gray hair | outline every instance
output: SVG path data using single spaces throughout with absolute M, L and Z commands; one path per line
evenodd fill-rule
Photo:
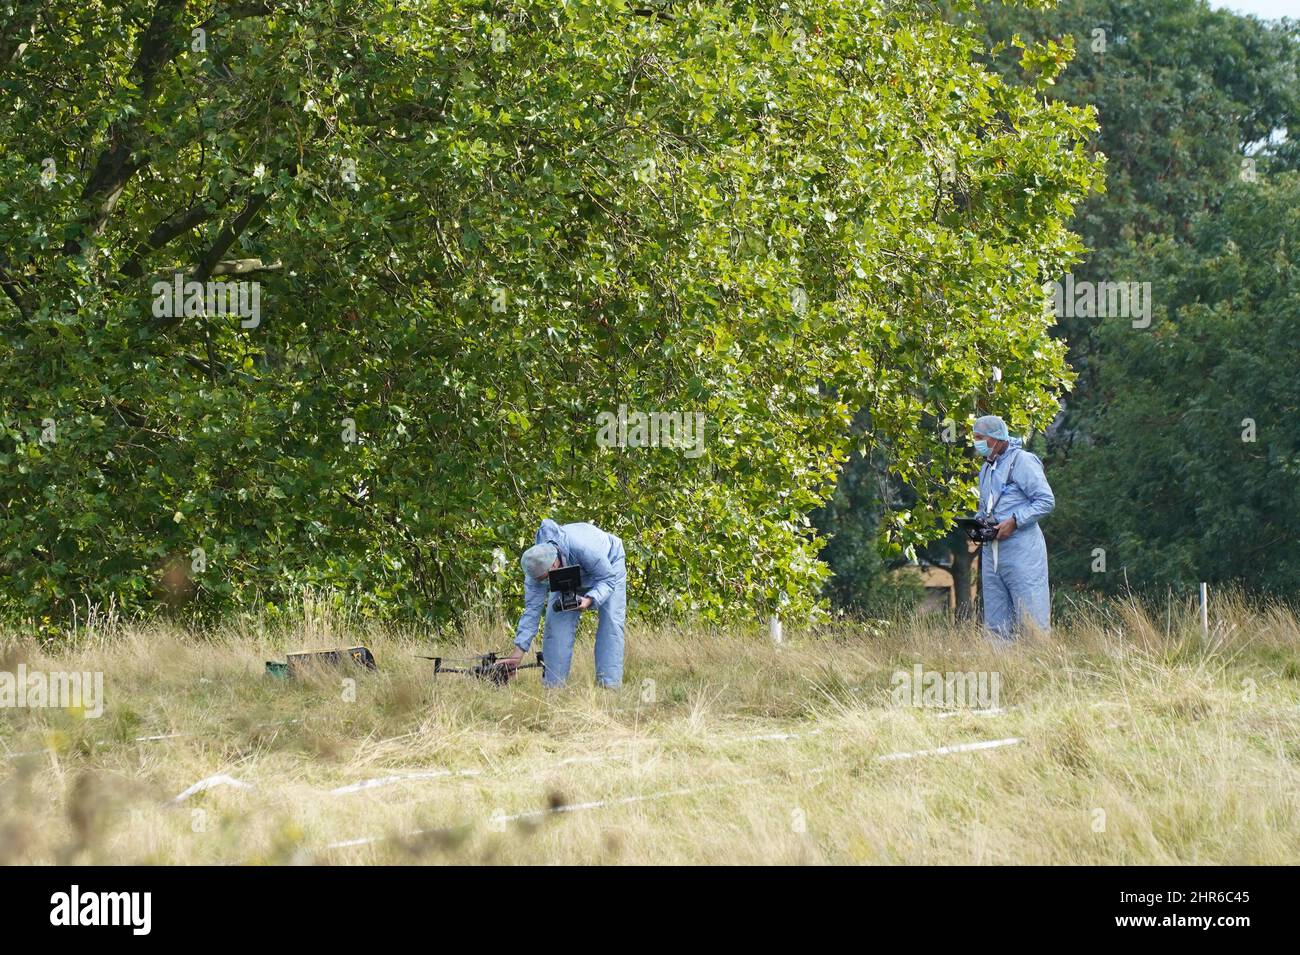
M 547 575 L 552 565 L 558 558 L 557 548 L 552 544 L 544 543 L 532 546 L 523 553 L 521 563 L 525 573 L 535 579 L 539 579 Z

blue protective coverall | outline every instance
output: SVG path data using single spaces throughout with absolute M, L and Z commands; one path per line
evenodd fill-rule
M 534 543 L 555 545 L 562 566 L 578 565 L 581 570 L 583 588 L 599 615 L 595 644 L 596 682 L 607 687 L 620 687 L 622 682 L 626 606 L 626 567 L 622 539 L 589 523 L 557 524 L 549 518 L 542 521 Z M 543 608 L 547 614 L 543 637 L 544 683 L 553 687 L 563 685 L 569 673 L 580 611 L 557 611 L 552 608 L 547 580 L 538 581 L 525 574 L 525 605 L 516 630 L 514 645 L 527 652 L 536 634 Z
M 1022 448 L 1020 438 L 1010 438 L 1008 447 L 992 462 L 986 461 L 979 473 L 980 514 L 1000 522 L 1010 517 L 1016 520 L 1016 529 L 1005 541 L 984 543 L 980 557 L 984 618 L 986 627 L 1000 637 L 1011 638 L 1026 617 L 1045 632 L 1050 626 L 1050 597 L 1046 543 L 1038 522 L 1053 510 L 1055 501 L 1040 459 Z

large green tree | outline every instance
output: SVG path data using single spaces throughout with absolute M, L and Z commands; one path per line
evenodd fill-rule
M 1285 553 L 1287 532 L 1271 533 L 1288 481 L 1288 450 L 1296 430 L 1285 383 L 1293 377 L 1294 357 L 1285 345 L 1293 291 L 1285 280 L 1294 247 L 1284 201 L 1290 187 L 1274 178 L 1298 166 L 1294 130 L 1300 127 L 1300 36 L 1294 23 L 1265 23 L 1190 0 L 1065 0 L 1053 8 L 1029 10 L 989 3 L 978 10 L 990 51 L 1016 37 L 1076 50 L 1050 89 L 1054 98 L 1095 109 L 1099 120 L 1088 149 L 1107 157 L 1107 188 L 1083 201 L 1072 223 L 1090 249 L 1071 273 L 1075 283 L 1149 283 L 1151 315 L 1090 315 L 1086 309 L 1064 308 L 1054 330 L 1069 346 L 1068 360 L 1079 376 L 1045 444 L 1040 443 L 1059 505 L 1046 527 L 1054 581 L 1065 586 L 1103 589 L 1191 587 L 1202 578 L 1294 593 L 1295 576 Z M 879 573 L 869 562 L 845 560 L 859 549 L 843 539 L 823 553 L 837 574 Z M 879 519 L 822 521 L 826 531 L 859 536 L 889 525 L 887 508 Z M 1024 81 L 1019 58 L 1005 49 L 988 60 L 1010 83 Z M 960 541 L 944 537 L 919 552 L 933 560 L 961 556 Z M 1227 248 L 1255 250 L 1261 259 L 1225 269 Z M 863 481 L 849 471 L 836 507 Z M 1240 441 L 1246 418 L 1256 422 L 1257 442 Z M 861 580 L 839 585 L 832 595 L 872 586 Z M 1002 413 L 1005 405 L 991 387 L 987 409 Z M 1240 397 L 1227 394 L 1226 373 Z
M 376 612 L 451 610 L 516 583 L 515 554 L 541 516 L 594 520 L 625 536 L 641 608 L 709 614 L 809 611 L 824 573 L 806 514 L 823 500 L 849 447 L 849 408 L 870 407 L 873 431 L 927 504 L 907 529 L 915 538 L 961 503 L 953 447 L 915 426 L 924 416 L 968 406 L 994 364 L 1003 368 L 1010 399 L 1030 419 L 1047 418 L 1066 370 L 1041 314 L 1039 286 L 1079 249 L 1065 224 L 1098 172 L 1083 148 L 1089 117 L 980 67 L 977 31 L 948 24 L 923 2 L 630 3 L 589 0 L 228 3 L 8 1 L 0 37 L 0 319 L 0 560 L 7 610 L 60 617 L 76 602 L 151 607 L 160 577 L 210 609 L 281 600 L 305 584 L 345 591 Z M 597 415 L 619 409 L 705 414 L 704 450 L 599 447 Z M 257 282 L 255 317 L 179 314 L 157 295 L 178 280 Z M 1059 50 L 1026 48 L 1021 62 L 1041 87 L 1062 64 Z
M 1031 12 L 990 3 L 982 8 L 990 45 L 1018 35 L 1028 42 L 1055 42 L 1073 45 L 1077 52 L 1051 88 L 1059 100 L 1096 109 L 1098 122 L 1089 146 L 1107 157 L 1106 189 L 1083 202 L 1073 223 L 1089 251 L 1085 261 L 1073 272 L 1079 280 L 1106 281 L 1135 280 L 1133 253 L 1148 237 L 1188 240 L 1197 217 L 1216 214 L 1225 192 L 1243 177 L 1262 173 L 1267 168 L 1294 167 L 1297 158 L 1295 142 L 1275 135 L 1295 126 L 1300 115 L 1300 35 L 1294 25 L 1270 24 L 1226 10 L 1213 10 L 1201 0 L 1065 0 L 1053 8 Z M 1081 376 L 1066 414 L 1067 429 L 1088 426 L 1091 389 L 1104 358 L 1098 354 L 1100 321 L 1067 313 L 1060 316 L 1060 333 L 1068 339 L 1070 364 Z M 1013 58 L 1002 56 L 994 64 L 1012 79 L 1018 68 Z

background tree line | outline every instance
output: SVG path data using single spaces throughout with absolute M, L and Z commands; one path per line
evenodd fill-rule
M 1295 479 L 1300 459 L 1300 287 L 1294 262 L 1300 242 L 1300 152 L 1293 134 L 1300 126 L 1300 35 L 1294 22 L 1268 23 L 1209 8 L 1197 0 L 1068 0 L 1053 8 L 1034 11 L 988 4 L 978 12 L 990 49 L 1014 36 L 1074 49 L 1073 58 L 1050 89 L 1052 98 L 1096 109 L 1097 124 L 1088 149 L 1106 157 L 1106 186 L 1080 205 L 1071 223 L 1090 250 L 1072 274 L 1078 281 L 1151 282 L 1152 306 L 1149 328 L 1126 319 L 1062 315 L 1055 326 L 1077 377 L 1053 426 L 1035 438 L 1057 496 L 1057 511 L 1045 525 L 1058 597 L 1071 590 L 1095 592 L 1189 590 L 1202 580 L 1239 585 L 1256 592 L 1292 596 L 1300 592 L 1300 567 L 1291 557 L 1300 532 L 1300 490 Z M 850 460 L 832 506 L 819 513 L 818 525 L 838 538 L 825 552 L 832 566 L 850 571 L 832 594 L 844 605 L 866 608 L 894 598 L 883 574 L 887 563 L 852 562 L 848 556 L 888 535 L 891 511 L 884 498 L 908 493 L 884 483 L 879 453 Z M 920 551 L 923 558 L 944 559 L 960 544 L 949 536 Z M 992 55 L 989 62 L 1014 83 L 1018 69 L 1006 55 Z M 994 399 L 979 409 L 1007 413 Z

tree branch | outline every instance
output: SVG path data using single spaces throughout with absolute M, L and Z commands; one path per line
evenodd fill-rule
M 144 270 L 142 260 L 148 253 L 158 250 L 174 239 L 190 231 L 195 227 L 213 218 L 217 210 L 204 202 L 193 208 L 180 212 L 158 223 L 147 238 L 137 244 L 120 270 L 122 274 L 134 277 L 142 276 Z
M 127 122 L 114 124 L 109 131 L 110 146 L 99 157 L 82 191 L 82 201 L 92 207 L 82 221 L 81 236 L 71 236 L 65 244 L 64 253 L 72 256 L 83 251 L 83 238 L 94 238 L 102 233 L 128 181 L 147 161 L 136 153 L 140 143 L 140 123 L 137 117 Z M 143 103 L 151 98 L 159 70 L 177 54 L 180 22 L 187 0 L 159 0 L 141 41 L 139 50 L 129 74 L 133 86 L 138 90 L 137 99 Z
M 209 250 L 200 260 L 195 274 L 198 281 L 204 281 L 213 274 L 227 252 L 270 198 L 267 194 L 256 194 L 249 199 L 244 208 L 231 222 L 224 226 Z
M 82 201 L 91 207 L 83 220 L 80 235 L 69 237 L 64 247 L 64 255 L 76 255 L 82 251 L 84 240 L 102 234 L 125 187 L 135 173 L 148 165 L 149 160 L 143 151 L 141 107 L 128 122 L 116 124 L 109 130 L 110 145 L 99 157 L 82 193 Z M 136 99 L 142 105 L 152 98 L 159 74 L 185 47 L 188 36 L 181 23 L 187 0 L 158 0 L 151 20 L 142 38 L 137 56 L 130 71 L 130 79 L 138 91 Z M 278 5 L 270 2 L 256 2 L 232 5 L 204 21 L 199 28 L 207 31 L 225 23 L 276 12 Z
M 4 31 L 0 35 L 0 67 L 7 66 L 18 57 L 34 33 L 35 23 L 40 11 L 41 0 L 25 0 L 19 3 Z
M 232 275 L 245 275 L 260 272 L 278 271 L 283 269 L 283 262 L 279 260 L 265 262 L 259 258 L 246 258 L 242 259 L 224 260 L 217 263 L 211 272 L 211 276 Z M 199 272 L 197 267 L 174 266 L 170 268 L 157 270 L 151 274 L 162 276 L 173 276 L 178 273 L 193 277 Z
M 16 282 L 8 277 L 4 272 L 0 270 L 0 289 L 17 309 L 21 317 L 26 320 L 30 318 L 30 312 L 25 304 L 21 286 Z

